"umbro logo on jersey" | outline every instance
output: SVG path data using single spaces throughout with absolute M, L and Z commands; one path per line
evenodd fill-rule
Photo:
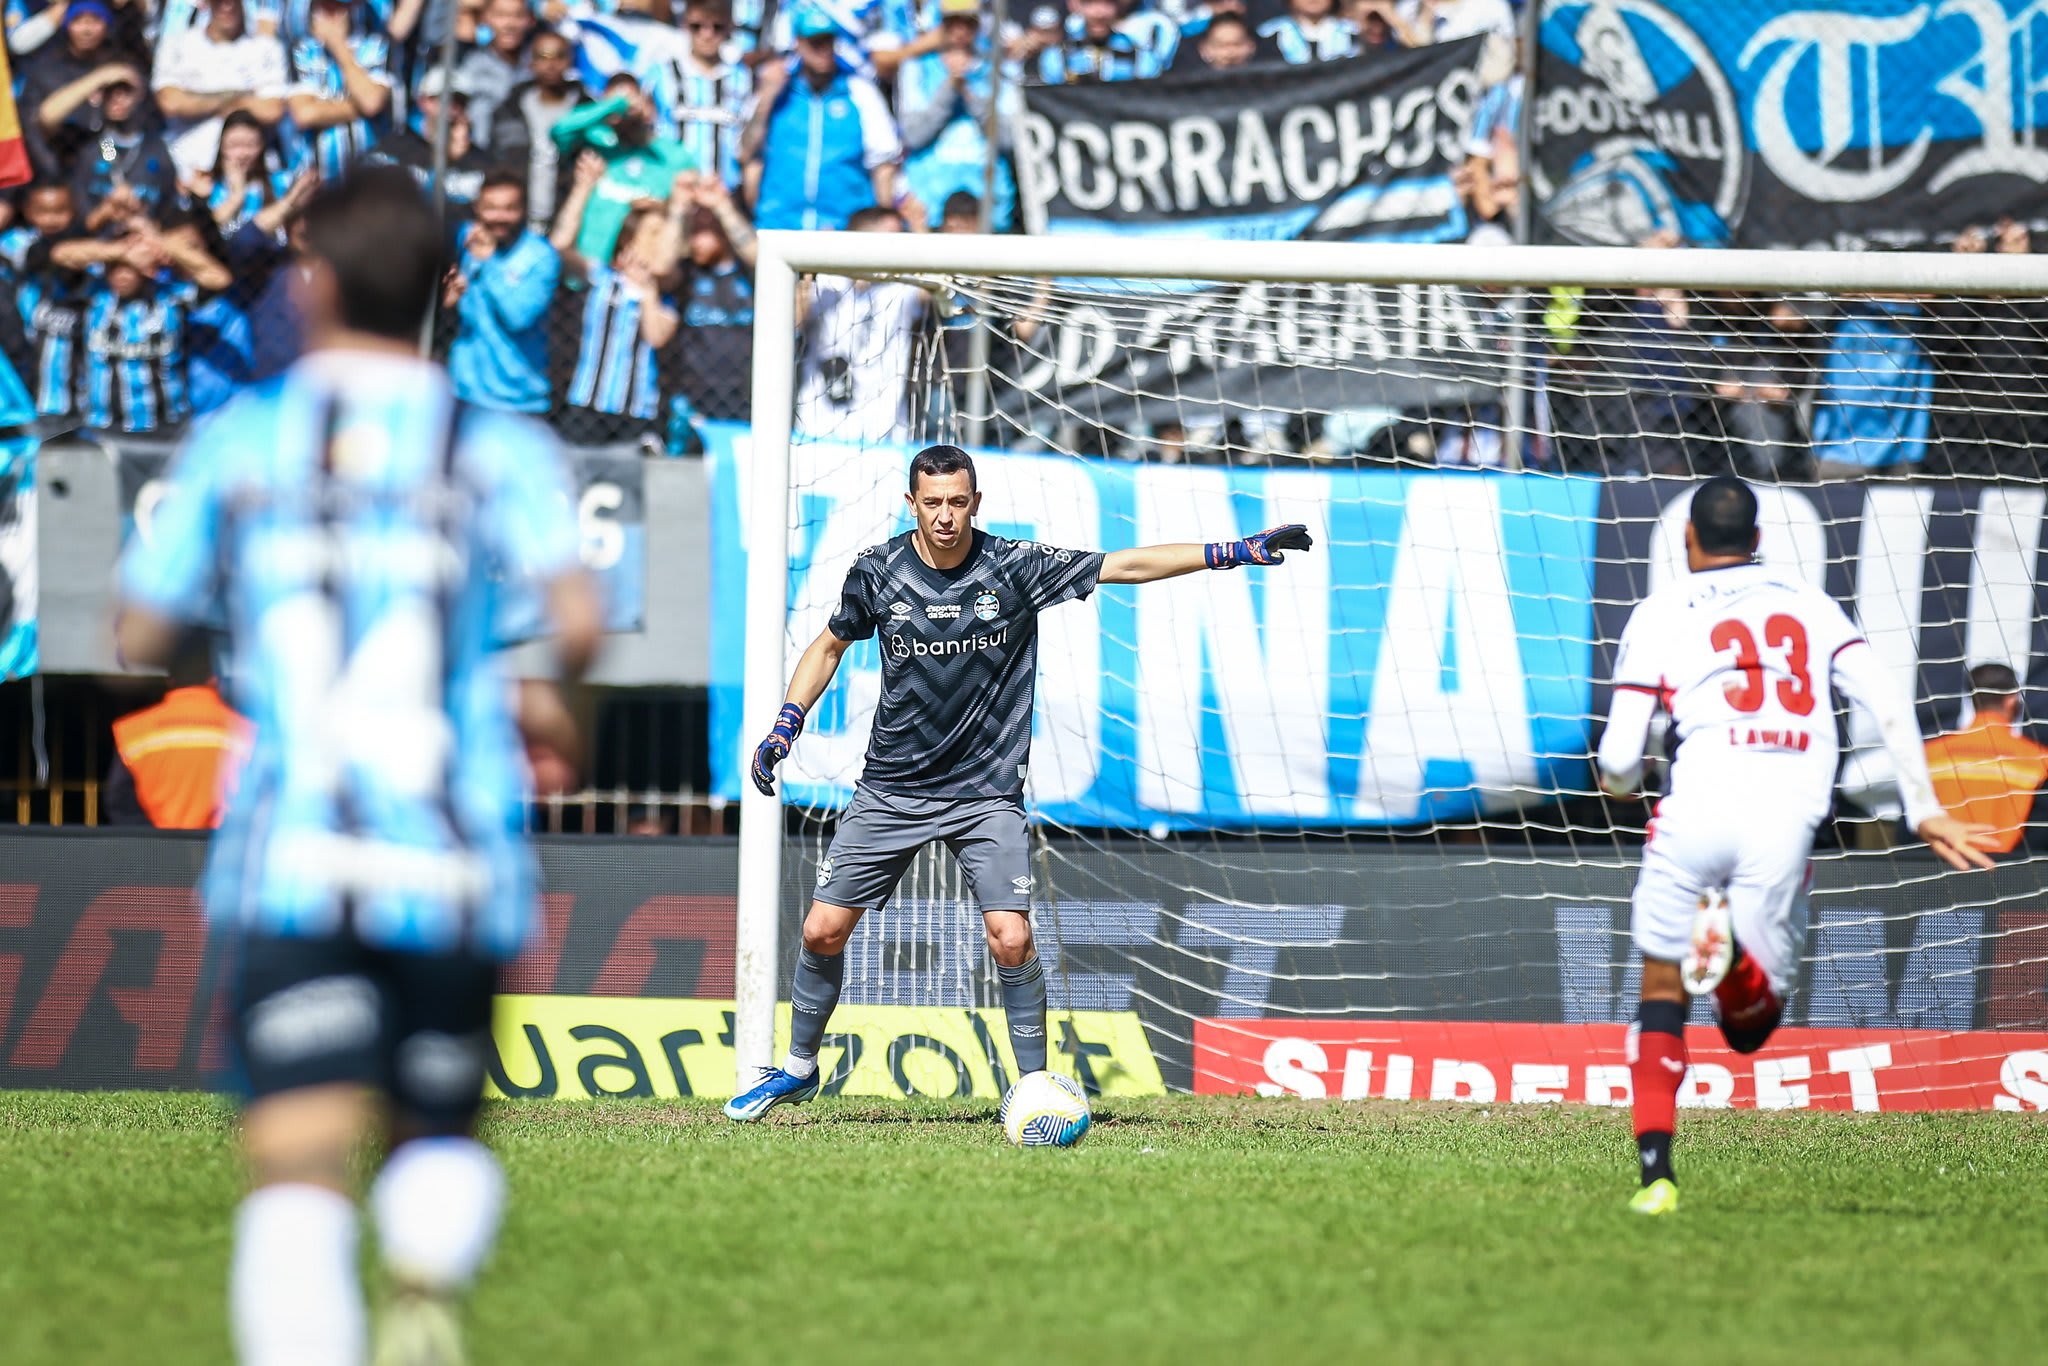
M 999 599 L 991 592 L 983 592 L 975 598 L 973 608 L 975 616 L 983 622 L 993 621 L 1000 613 L 1001 607 Z
M 1032 879 L 1029 875 L 1013 878 L 1013 891 L 1018 894 L 1027 894 L 1031 891 Z
M 910 604 L 899 600 L 891 604 L 889 608 L 892 617 L 899 620 L 910 617 L 914 610 Z

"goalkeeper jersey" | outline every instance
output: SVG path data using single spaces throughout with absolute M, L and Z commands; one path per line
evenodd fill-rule
M 1036 614 L 1044 608 L 1092 593 L 1100 576 L 1103 554 L 1006 539 L 977 530 L 965 560 L 949 570 L 934 569 L 919 557 L 910 531 L 860 553 L 850 570 L 828 629 L 843 642 L 880 635 L 882 687 L 861 781 L 864 787 L 944 798 L 1022 795 L 1027 775 L 1036 674 Z
M 535 876 L 520 833 L 525 770 L 494 648 L 538 625 L 537 587 L 575 568 L 579 541 L 557 449 L 547 430 L 515 416 L 457 407 L 445 371 L 422 361 L 363 353 L 317 352 L 230 402 L 198 426 L 180 454 L 148 535 L 133 537 L 121 568 L 123 599 L 172 620 L 227 629 L 232 703 L 254 724 L 255 744 L 208 861 L 207 902 L 216 918 L 292 938 L 350 932 L 376 947 L 437 953 L 463 946 L 500 958 L 515 954 L 525 931 Z

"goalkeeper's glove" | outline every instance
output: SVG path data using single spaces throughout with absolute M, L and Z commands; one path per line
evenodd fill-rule
M 768 796 L 774 796 L 774 768 L 788 755 L 795 740 L 802 731 L 805 718 L 804 708 L 793 702 L 785 702 L 768 737 L 757 746 L 751 769 L 752 780 L 759 791 Z
M 1228 569 L 1244 565 L 1266 566 L 1283 562 L 1285 550 L 1306 550 L 1312 548 L 1313 539 L 1303 524 L 1288 524 L 1283 526 L 1259 532 L 1240 540 L 1212 543 L 1205 545 L 1205 559 L 1209 569 Z

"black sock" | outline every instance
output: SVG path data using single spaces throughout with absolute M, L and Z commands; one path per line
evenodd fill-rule
M 1679 1039 L 1677 1056 L 1682 1059 L 1685 1022 L 1689 1007 L 1687 1003 L 1659 1000 L 1644 1000 L 1639 1003 L 1637 1018 L 1638 1048 L 1646 1058 L 1650 1056 L 1641 1036 L 1664 1035 Z M 1675 1180 L 1671 1160 L 1673 1132 L 1668 1129 L 1649 1129 L 1636 1135 L 1642 1185 L 1647 1186 L 1658 1180 Z M 1672 1112 L 1667 1109 L 1662 1115 L 1651 1115 L 1651 1122 L 1670 1118 Z
M 1666 1132 L 1648 1132 L 1638 1135 L 1636 1139 L 1641 1167 L 1642 1184 L 1647 1186 L 1658 1180 L 1674 1180 L 1671 1162 L 1672 1133 Z

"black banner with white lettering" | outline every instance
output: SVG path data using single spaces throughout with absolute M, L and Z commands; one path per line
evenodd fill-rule
M 1474 70 L 1484 41 L 1477 38 L 1410 51 L 1304 65 L 1274 62 L 1173 74 L 1155 80 L 1027 87 L 1016 152 L 1027 226 L 1034 234 L 1085 231 L 1130 235 L 1158 233 L 1214 239 L 1458 240 L 1467 232 L 1466 212 L 1451 181 L 1479 85 Z
M 1987 0 L 1972 4 L 1895 6 L 1836 0 L 1793 6 L 1760 0 L 1546 0 L 1542 15 L 1532 175 L 1545 236 L 1584 243 L 1628 246 L 1671 235 L 1689 244 L 1755 247 L 1924 248 L 2009 217 L 2038 231 L 2048 227 L 2048 148 L 2040 144 L 2048 113 L 2048 17 L 2031 0 Z

